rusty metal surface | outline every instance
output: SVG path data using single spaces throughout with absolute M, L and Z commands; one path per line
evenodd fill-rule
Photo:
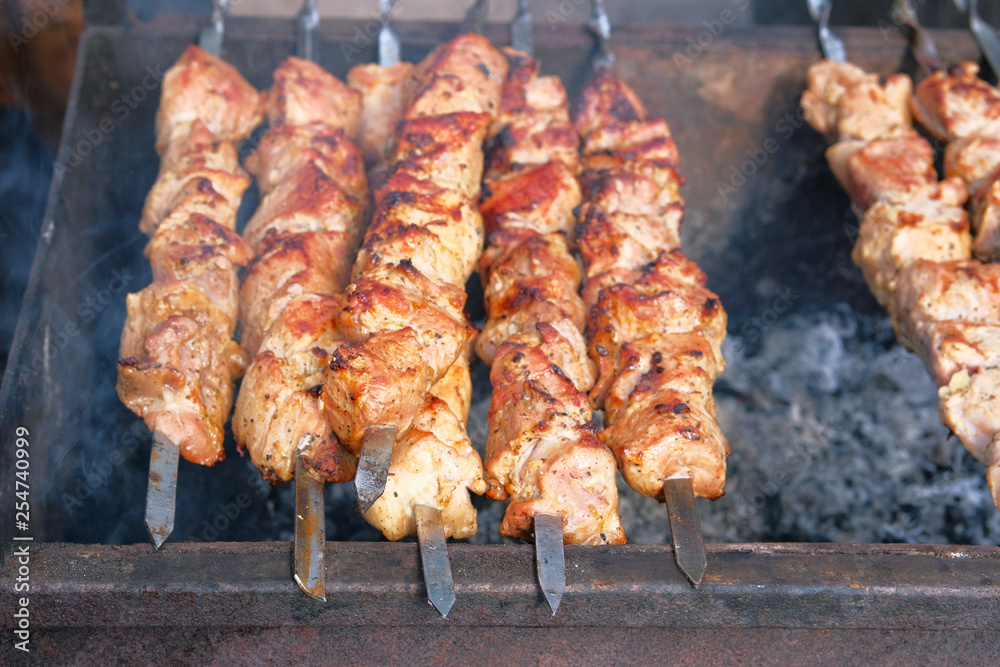
M 583 661 L 593 664 L 664 664 L 687 666 L 759 664 L 796 665 L 987 665 L 995 663 L 996 643 L 973 629 L 942 632 L 887 632 L 876 630 L 692 629 L 600 628 L 495 628 L 439 627 L 417 633 L 381 628 L 297 628 L 233 629 L 187 628 L 67 629 L 39 631 L 33 644 L 33 656 L 38 664 L 81 665 L 148 665 L 147 655 L 160 655 L 159 664 L 266 665 L 282 664 L 311 665 L 350 664 L 473 665 L 497 659 L 505 665 L 577 666 Z M 0 660 L 18 664 L 7 643 L 0 651 Z
M 292 546 L 286 543 L 167 544 L 157 553 L 149 544 L 118 547 L 48 544 L 31 546 L 32 621 L 37 628 L 89 627 L 100 628 L 197 626 L 205 627 L 360 626 L 413 627 L 433 626 L 530 627 L 870 629 L 888 631 L 978 630 L 993 635 L 1000 629 L 1000 548 L 893 545 L 708 545 L 708 573 L 697 591 L 674 566 L 669 546 L 566 547 L 567 583 L 559 613 L 553 617 L 535 581 L 530 545 L 449 545 L 457 602 L 446 621 L 428 604 L 416 543 L 326 543 L 326 603 L 307 598 L 290 578 Z M 0 624 L 8 628 L 13 618 L 13 598 L 6 595 L 0 602 Z M 0 587 L 13 589 L 14 558 L 7 554 Z

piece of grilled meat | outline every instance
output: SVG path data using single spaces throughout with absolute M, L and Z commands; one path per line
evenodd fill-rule
M 242 375 L 248 357 L 233 339 L 238 309 L 237 267 L 246 264 L 253 255 L 250 246 L 234 231 L 237 209 L 250 180 L 238 163 L 236 144 L 248 136 L 261 120 L 261 96 L 232 66 L 192 45 L 165 74 L 161 102 L 156 116 L 157 149 L 162 158 L 158 177 L 146 200 L 140 228 L 152 237 L 144 252 L 152 264 L 154 282 L 141 292 L 127 296 L 127 316 L 121 340 L 117 388 L 120 399 L 136 414 L 143 417 L 149 429 L 177 444 L 183 457 L 193 462 L 209 466 L 223 459 L 224 427 L 232 405 L 234 381 Z

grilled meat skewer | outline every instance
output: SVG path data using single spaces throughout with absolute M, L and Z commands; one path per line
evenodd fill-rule
M 975 234 L 973 255 L 984 262 L 1000 260 L 1000 91 L 978 77 L 978 66 L 970 61 L 933 74 L 922 81 L 911 98 L 911 107 L 916 118 L 936 136 L 949 142 L 945 152 L 945 171 L 947 176 L 961 178 L 969 188 L 970 221 Z
M 998 276 L 993 266 L 970 259 L 972 253 L 989 257 L 981 242 L 986 225 L 980 219 L 979 234 L 973 242 L 963 204 L 968 200 L 967 182 L 977 198 L 990 187 L 988 139 L 977 134 L 989 125 L 989 117 L 975 116 L 989 106 L 987 86 L 969 80 L 970 70 L 964 66 L 927 77 L 911 100 L 909 78 L 896 74 L 883 85 L 873 76 L 848 63 L 821 62 L 810 68 L 809 87 L 802 100 L 809 122 L 837 143 L 827 151 L 831 165 L 863 216 L 853 256 L 878 300 L 889 309 L 899 342 L 919 355 L 939 385 L 941 420 L 957 435 L 972 454 L 987 464 L 987 478 L 995 501 L 1000 508 L 1000 453 L 995 442 L 1000 423 L 996 418 L 998 339 L 1000 312 L 996 312 Z M 962 137 L 948 148 L 946 158 L 947 179 L 939 182 L 933 169 L 933 150 L 910 126 L 908 108 L 941 137 Z M 858 127 L 869 128 L 863 135 L 851 129 Z
M 482 205 L 489 243 L 480 264 L 489 319 L 475 346 L 479 356 L 491 365 L 492 388 L 486 466 L 491 498 L 511 498 L 500 531 L 504 536 L 533 539 L 535 516 L 548 513 L 561 518 L 563 540 L 570 544 L 622 543 L 626 540 L 618 517 L 614 457 L 596 437 L 586 393 L 596 378 L 581 334 L 585 312 L 578 291 L 582 275 L 568 248 L 581 193 L 574 174 L 578 166 L 577 137 L 570 121 L 565 91 L 556 77 L 538 77 L 538 64 L 526 55 L 508 50 L 509 72 L 504 85 L 500 112 L 490 134 Z
M 464 278 L 477 261 L 482 241 L 481 220 L 475 203 L 482 166 L 481 142 L 499 102 L 499 89 L 507 64 L 484 38 L 468 35 L 441 46 L 415 68 L 407 89 L 407 111 L 397 133 L 389 177 L 375 193 L 376 211 L 354 268 L 347 304 L 338 321 L 349 343 L 335 352 L 322 394 L 327 414 L 340 440 L 355 454 L 359 453 L 368 425 L 394 425 L 401 437 L 411 428 L 432 385 L 442 377 L 467 346 L 472 332 L 461 309 L 465 301 Z
M 145 419 L 147 426 L 179 447 L 181 455 L 193 462 L 209 466 L 223 459 L 224 426 L 232 406 L 233 382 L 242 375 L 247 355 L 233 339 L 238 310 L 236 266 L 247 264 L 253 251 L 235 232 L 236 213 L 243 193 L 251 182 L 238 163 L 235 143 L 248 136 L 261 119 L 260 96 L 233 67 L 192 45 L 166 73 L 161 104 L 156 117 L 157 148 L 161 156 L 160 173 L 146 201 L 140 228 L 152 237 L 145 251 L 153 266 L 153 284 L 127 299 L 127 317 L 121 342 L 117 389 L 122 402 Z
M 677 150 L 664 120 L 647 120 L 645 109 L 633 91 L 608 69 L 600 70 L 586 89 L 582 107 L 574 122 L 584 141 L 583 183 L 584 203 L 581 212 L 580 245 L 588 278 L 583 300 L 590 306 L 586 331 L 590 356 L 598 366 L 599 378 L 589 395 L 594 404 L 605 409 L 605 427 L 600 437 L 611 449 L 627 482 L 643 495 L 664 499 L 664 480 L 676 477 L 691 478 L 694 495 L 713 499 L 722 496 L 728 445 L 716 422 L 711 386 L 724 365 L 721 353 L 727 318 L 717 296 L 705 287 L 705 275 L 679 250 L 679 226 L 684 204 L 678 193 Z
M 459 538 L 471 536 L 477 529 L 476 514 L 469 493 L 485 493 L 481 461 L 464 431 L 472 394 L 466 349 L 462 351 L 440 380 L 432 385 L 410 431 L 397 434 L 392 450 L 384 490 L 362 514 L 389 539 L 396 540 L 418 533 L 418 506 L 437 509 L 442 535 Z M 458 258 L 463 249 L 481 243 L 480 230 L 464 221 L 476 219 L 471 206 L 457 197 L 465 218 L 434 218 L 434 208 L 425 207 L 421 219 L 396 216 L 397 207 L 385 207 L 382 219 L 376 211 L 376 224 L 382 224 L 381 236 L 369 232 L 369 240 L 359 253 L 355 272 L 389 259 L 408 264 L 408 253 L 415 253 L 418 268 L 437 280 L 447 280 L 453 285 L 464 285 L 475 263 Z M 412 65 L 401 63 L 388 66 L 361 65 L 348 72 L 348 79 L 362 94 L 362 143 L 367 145 L 373 178 L 389 179 L 398 169 L 383 162 L 391 152 L 386 144 L 394 143 L 389 134 L 403 119 L 406 110 L 401 102 L 405 89 L 414 85 L 411 80 Z M 420 252 L 444 254 L 452 263 L 420 264 Z M 409 197 L 399 190 L 392 198 Z M 422 199 L 433 205 L 433 197 Z M 450 196 L 443 192 L 438 200 Z
M 255 355 L 242 384 L 232 424 L 238 444 L 250 453 L 252 461 L 272 484 L 292 479 L 296 454 L 302 454 L 308 473 L 319 481 L 344 482 L 354 477 L 357 457 L 342 447 L 329 425 L 318 394 L 327 362 L 343 339 L 336 327 L 336 318 L 344 304 L 342 293 L 347 283 L 352 258 L 363 231 L 368 195 L 362 156 L 351 140 L 359 128 L 360 95 L 312 62 L 291 56 L 274 72 L 274 85 L 267 95 L 266 107 L 270 128 L 246 163 L 257 178 L 263 196 L 260 206 L 243 233 L 257 252 L 240 290 L 241 326 L 248 352 Z M 300 453 L 300 443 L 308 443 Z

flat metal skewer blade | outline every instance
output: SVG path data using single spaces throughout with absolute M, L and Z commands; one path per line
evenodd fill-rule
M 297 45 L 296 52 L 299 57 L 314 62 L 319 62 L 318 44 L 315 33 L 319 25 L 320 17 L 315 5 L 315 0 L 305 0 L 298 16 L 296 28 L 296 37 Z
M 829 20 L 832 7 L 832 0 L 807 0 L 807 5 L 811 16 L 817 27 L 817 35 L 823 57 L 829 61 L 847 62 L 846 49 L 842 41 L 829 29 Z
M 176 508 L 176 496 L 179 456 L 179 447 L 159 432 L 154 432 L 154 439 L 150 457 L 149 476 L 145 516 L 145 525 L 155 549 L 159 549 L 173 531 Z
M 416 517 L 418 539 L 428 600 L 438 611 L 445 619 L 455 603 L 455 591 L 442 521 L 442 515 L 439 509 L 424 505 L 416 505 L 414 509 Z
M 213 8 L 210 19 L 210 24 L 201 29 L 199 36 L 199 47 L 211 54 L 215 56 L 221 56 L 224 37 L 225 19 L 229 4 L 228 0 L 212 0 Z
M 602 0 L 592 0 L 592 11 L 587 26 L 595 36 L 597 48 L 591 62 L 592 67 L 595 72 L 601 69 L 613 67 L 615 58 L 609 44 L 610 38 L 610 22 Z
M 530 9 L 529 0 L 519 0 L 518 7 L 518 11 L 510 26 L 511 40 L 511 46 L 516 50 L 524 53 L 530 56 L 534 57 L 533 28 L 533 24 L 532 15 Z
M 324 483 L 314 479 L 307 474 L 302 452 L 295 456 L 295 479 L 294 566 L 294 577 L 300 588 L 309 596 L 325 602 L 325 522 Z M 306 448 L 311 437 L 307 435 L 303 439 L 310 438 L 305 444 Z M 303 448 L 301 441 L 299 449 Z
M 553 615 L 557 612 L 562 597 L 565 590 L 565 562 L 562 518 L 554 514 L 539 514 L 534 517 L 535 544 L 537 571 L 540 586 Z
M 488 0 L 474 0 L 473 4 L 470 6 L 465 15 L 459 30 L 459 34 L 474 33 L 479 35 L 483 34 L 489 11 L 489 5 Z
M 380 0 L 379 4 L 380 8 L 382 25 L 378 37 L 379 65 L 385 67 L 396 65 L 400 62 L 400 46 L 398 38 L 392 29 L 390 24 L 391 16 L 396 0 Z
M 707 561 L 698 513 L 696 508 L 691 479 L 684 477 L 665 479 L 664 484 L 664 493 L 667 507 L 672 541 L 677 565 L 696 589 L 700 585 L 706 571 Z
M 355 486 L 359 509 L 363 515 L 384 492 L 395 436 L 397 430 L 395 426 L 384 425 L 368 426 L 359 461 L 355 481 Z

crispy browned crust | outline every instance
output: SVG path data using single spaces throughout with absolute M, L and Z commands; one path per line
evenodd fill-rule
M 265 103 L 271 127 L 247 162 L 265 196 L 243 233 L 258 254 L 248 267 L 240 293 L 241 331 L 248 351 L 256 355 L 243 381 L 233 417 L 233 429 L 238 445 L 247 451 L 264 477 L 274 484 L 293 478 L 296 455 L 301 451 L 308 475 L 325 482 L 347 482 L 356 474 L 357 458 L 336 438 L 321 397 L 323 377 L 343 340 L 337 321 L 344 305 L 342 293 L 348 281 L 353 256 L 361 238 L 368 209 L 368 191 L 362 156 L 352 141 L 358 129 L 362 95 L 311 62 L 290 56 L 277 70 Z
M 476 206 L 482 169 L 482 139 L 497 109 L 506 63 L 501 54 L 480 36 L 464 35 L 438 47 L 415 68 L 403 91 L 407 106 L 396 136 L 384 183 L 374 192 L 375 212 L 347 293 L 347 306 L 338 321 L 348 341 L 330 367 L 322 398 L 339 438 L 353 451 L 359 452 L 368 424 L 394 424 L 400 439 L 412 427 L 424 405 L 424 396 L 467 348 L 471 331 L 463 311 L 464 285 L 481 252 L 482 222 Z M 389 344 L 408 361 L 386 355 Z
M 716 421 L 712 384 L 724 365 L 720 351 L 726 328 L 726 315 L 717 296 L 705 287 L 705 276 L 679 249 L 683 201 L 677 192 L 684 179 L 676 172 L 677 152 L 666 122 L 650 119 L 634 92 L 608 69 L 603 71 L 588 85 L 575 123 L 583 138 L 584 155 L 581 179 L 585 200 L 581 210 L 580 245 L 587 276 L 583 297 L 589 308 L 586 331 L 590 355 L 600 373 L 590 395 L 593 405 L 605 409 L 605 427 L 600 436 L 614 453 L 625 480 L 641 494 L 663 499 L 663 479 L 678 476 L 691 477 L 695 495 L 715 499 L 723 494 L 728 444 Z
M 487 324 L 475 343 L 478 356 L 491 365 L 492 393 L 486 449 L 486 479 L 491 497 L 511 499 L 499 531 L 505 536 L 534 540 L 534 515 L 548 513 L 562 516 L 564 541 L 571 544 L 620 543 L 626 541 L 617 511 L 616 469 L 613 456 L 595 435 L 586 393 L 594 381 L 594 366 L 587 357 L 583 337 L 584 306 L 578 294 L 582 273 L 571 253 L 581 192 L 574 173 L 578 167 L 577 137 L 569 117 L 564 88 L 554 77 L 538 77 L 538 63 L 525 55 L 508 49 L 504 52 L 511 67 L 503 88 L 501 109 L 487 144 L 487 170 L 481 203 L 489 244 L 480 262 L 487 312 Z
M 177 444 L 186 460 L 209 466 L 223 458 L 224 427 L 233 401 L 233 382 L 241 376 L 247 362 L 245 353 L 232 338 L 236 327 L 238 290 L 237 267 L 250 261 L 253 249 L 234 231 L 236 212 L 250 180 L 239 165 L 235 143 L 246 137 L 261 120 L 260 95 L 231 66 L 193 46 L 166 73 L 157 120 L 157 148 L 162 157 L 159 175 L 145 202 L 140 228 L 152 237 L 144 251 L 152 265 L 154 283 L 139 293 L 128 295 L 126 320 L 121 342 L 117 389 L 122 402 L 146 421 L 147 426 Z

